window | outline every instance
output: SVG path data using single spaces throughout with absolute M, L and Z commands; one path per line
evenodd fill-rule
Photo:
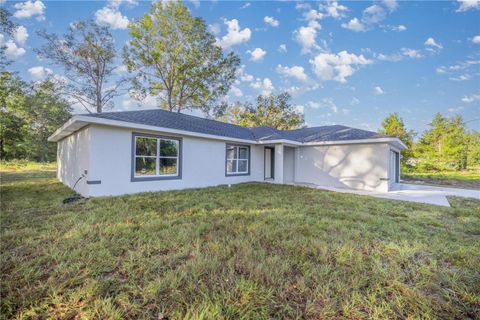
M 172 179 L 181 177 L 180 170 L 180 162 L 181 140 L 167 137 L 133 134 L 133 152 L 132 181 L 145 180 Z
M 226 147 L 226 175 L 249 175 L 249 167 L 250 151 L 250 147 L 246 146 L 228 145 Z

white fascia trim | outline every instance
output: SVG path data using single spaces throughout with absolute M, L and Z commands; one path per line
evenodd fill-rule
M 73 117 L 47 139 L 50 141 L 57 141 L 64 137 L 63 132 L 67 132 L 69 134 L 74 131 L 68 129 L 76 123 L 94 124 L 118 127 L 157 132 L 173 134 L 184 136 L 198 137 L 210 139 L 234 142 L 238 142 L 246 144 L 257 144 L 257 142 L 253 140 L 238 139 L 238 138 L 223 137 L 215 135 L 199 133 L 188 131 L 168 128 L 127 122 L 123 121 L 107 119 L 79 115 Z
M 308 146 L 312 146 L 333 145 L 356 144 L 381 143 L 395 143 L 399 145 L 402 149 L 407 149 L 407 147 L 400 139 L 393 137 L 390 137 L 386 138 L 364 139 L 351 140 L 335 141 L 312 142 L 307 142 L 302 145 Z
M 261 145 L 276 144 L 280 144 L 291 145 L 300 146 L 305 144 L 300 142 L 290 140 L 282 139 L 278 139 L 276 140 L 263 140 L 257 141 L 257 144 Z

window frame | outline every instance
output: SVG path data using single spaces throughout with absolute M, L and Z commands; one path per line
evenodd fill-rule
M 237 176 L 248 176 L 250 175 L 251 153 L 251 149 L 249 145 L 227 143 L 225 149 L 225 175 L 226 177 Z M 238 166 L 239 160 L 246 160 L 247 162 L 247 171 L 243 172 L 232 172 L 228 172 L 227 165 L 229 160 L 235 160 L 236 162 L 236 167 L 237 171 L 238 171 Z M 228 150 L 231 146 L 232 147 L 236 148 L 236 153 L 237 155 L 235 159 L 229 159 L 228 156 Z M 240 155 L 239 148 L 246 148 L 247 150 L 247 159 L 243 159 L 239 158 Z
M 132 134 L 131 153 L 131 182 L 146 181 L 165 180 L 169 180 L 182 179 L 182 160 L 183 162 L 182 146 L 183 142 L 181 137 L 167 136 L 133 132 Z M 152 138 L 156 139 L 157 151 L 156 156 L 136 156 L 136 141 L 137 137 Z M 139 176 L 135 175 L 136 159 L 139 157 L 155 158 L 155 168 L 156 174 L 147 176 Z M 164 156 L 160 156 L 160 146 L 161 140 L 172 140 L 177 141 L 178 145 L 178 153 L 177 157 Z M 177 174 L 159 174 L 160 170 L 160 158 L 170 159 L 177 158 Z

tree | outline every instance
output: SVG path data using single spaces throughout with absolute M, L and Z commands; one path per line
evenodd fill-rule
M 459 115 L 452 118 L 443 117 L 438 112 L 429 125 L 430 129 L 424 132 L 415 151 L 415 154 L 419 161 L 421 168 L 426 169 L 444 170 L 442 169 L 458 170 L 465 169 L 467 164 L 467 156 L 468 152 L 467 141 L 468 143 L 465 127 L 462 119 Z
M 31 93 L 27 96 L 23 113 L 23 117 L 28 125 L 28 129 L 26 139 L 28 146 L 27 153 L 27 157 L 41 162 L 54 160 L 56 156 L 56 152 L 55 143 L 48 142 L 47 139 L 50 135 L 71 117 L 71 108 L 68 102 L 60 98 L 55 84 L 50 79 L 43 82 L 35 84 Z
M 13 37 L 15 31 L 18 25 L 10 20 L 11 13 L 4 8 L 0 6 L 0 33 L 9 37 Z M 2 72 L 6 72 L 5 71 L 6 66 L 12 62 L 7 58 L 5 53 L 6 47 L 4 44 L 0 44 L 0 68 Z
M 2 159 L 25 159 L 41 161 L 50 161 L 55 159 L 55 144 L 47 142 L 48 137 L 71 116 L 69 104 L 55 93 L 55 84 L 48 80 L 30 87 L 16 76 L 5 72 L 0 79 L 0 98 L 2 105 L 0 112 L 0 154 Z
M 275 95 L 266 96 L 260 95 L 257 97 L 255 106 L 248 103 L 242 106 L 238 103 L 227 108 L 223 114 L 224 119 L 229 121 L 235 124 L 247 127 L 258 126 L 269 126 L 281 130 L 288 130 L 300 128 L 304 123 L 304 115 L 296 110 L 296 107 L 290 103 L 291 96 L 286 92 Z
M 160 107 L 173 111 L 179 112 L 188 108 L 199 108 L 208 113 L 213 103 L 228 92 L 235 78 L 235 72 L 240 63 L 238 56 L 231 52 L 225 56 L 221 48 L 215 44 L 216 40 L 214 36 L 207 32 L 205 22 L 200 18 L 191 16 L 189 10 L 178 1 L 159 1 L 153 3 L 149 12 L 136 22 L 129 25 L 129 33 L 132 38 L 124 48 L 124 62 L 129 71 L 136 74 L 133 81 L 134 92 L 140 97 L 144 97 L 147 93 L 160 98 Z
M 24 144 L 25 138 L 25 125 L 26 123 L 21 114 L 25 101 L 26 96 L 25 93 L 26 84 L 18 78 L 15 74 L 2 70 L 0 78 L 0 101 L 1 105 L 0 112 L 0 155 L 2 159 L 18 158 L 24 155 L 25 148 Z
M 407 149 L 402 151 L 402 156 L 401 163 L 405 165 L 409 164 L 409 159 L 411 159 L 413 155 L 413 149 L 412 151 L 413 143 L 413 138 L 415 134 L 412 130 L 407 130 L 404 123 L 403 119 L 396 113 L 392 113 L 384 119 L 382 123 L 382 127 L 379 132 L 382 134 L 399 138 L 407 147 Z
M 116 51 L 112 35 L 107 27 L 103 27 L 90 20 L 86 22 L 82 21 L 73 23 L 66 34 L 62 38 L 54 34 L 50 34 L 41 29 L 38 33 L 46 42 L 41 48 L 35 50 L 40 56 L 49 59 L 53 64 L 62 68 L 67 81 L 63 85 L 63 93 L 75 102 L 80 104 L 89 112 L 102 112 L 106 109 L 113 107 L 113 98 L 120 94 L 119 89 L 126 79 L 122 78 L 112 81 L 115 71 L 119 68 L 116 58 Z

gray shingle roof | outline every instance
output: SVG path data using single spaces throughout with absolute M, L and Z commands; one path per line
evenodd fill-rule
M 84 114 L 84 116 L 94 117 L 160 127 L 213 135 L 224 137 L 255 141 L 263 141 L 283 139 L 299 142 L 314 142 L 355 140 L 384 138 L 389 137 L 375 132 L 338 125 L 304 128 L 293 130 L 278 130 L 270 127 L 264 126 L 248 128 L 222 122 L 179 113 L 166 111 L 161 109 L 155 109 L 153 110 L 130 111 L 118 112 L 110 112 L 95 114 Z

